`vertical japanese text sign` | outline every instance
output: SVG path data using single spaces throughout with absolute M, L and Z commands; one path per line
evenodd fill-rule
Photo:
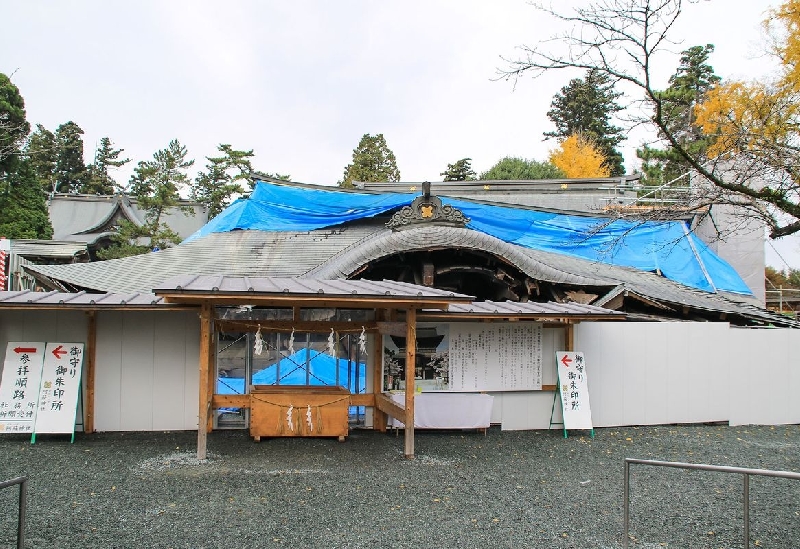
M 593 429 L 584 357 L 582 352 L 565 352 L 557 351 L 556 355 L 558 371 L 559 385 L 561 395 L 564 429 Z
M 84 343 L 47 343 L 42 371 L 35 428 L 35 433 L 73 433 L 77 406 L 77 401 L 80 388 L 84 349 Z
M 0 433 L 33 433 L 36 418 L 38 394 L 42 369 L 45 345 L 41 342 L 8 342 L 0 385 Z

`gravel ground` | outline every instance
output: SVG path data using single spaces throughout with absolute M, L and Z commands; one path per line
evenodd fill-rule
M 565 440 L 560 431 L 502 432 L 494 427 L 485 435 L 473 432 L 417 432 L 415 461 L 402 457 L 403 436 L 355 430 L 344 444 L 332 439 L 273 439 L 255 443 L 242 431 L 216 431 L 209 436 L 209 459 L 199 463 L 193 456 L 195 432 L 78 434 L 74 445 L 62 436 L 40 436 L 32 446 L 27 437 L 0 436 L 0 480 L 26 474 L 29 478 L 26 547 L 220 548 L 224 547 L 325 548 L 391 547 L 396 548 L 622 548 L 623 516 L 623 458 L 630 457 L 800 471 L 800 426 L 738 427 L 709 425 L 597 429 L 594 438 L 573 433 Z M 703 548 L 742 547 L 742 476 L 632 466 L 631 548 Z M 751 482 L 751 547 L 800 547 L 800 481 L 752 477 Z M 0 547 L 16 547 L 16 488 L 0 491 Z

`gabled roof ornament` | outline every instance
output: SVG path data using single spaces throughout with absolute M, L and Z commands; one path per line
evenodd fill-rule
M 411 204 L 403 207 L 393 214 L 392 218 L 386 223 L 387 227 L 396 230 L 424 223 L 435 223 L 464 227 L 470 220 L 460 210 L 450 205 L 443 204 L 440 198 L 430 194 L 431 182 L 422 182 L 422 194 L 413 200 Z

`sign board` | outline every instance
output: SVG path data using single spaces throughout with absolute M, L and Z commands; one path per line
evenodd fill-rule
M 569 429 L 582 429 L 589 430 L 593 429 L 584 357 L 582 352 L 567 352 L 557 351 L 556 356 L 558 372 L 558 387 L 561 397 L 564 427 L 565 431 Z
M 42 371 L 35 428 L 35 433 L 73 433 L 80 385 L 84 350 L 84 343 L 47 343 Z
M 84 343 L 9 342 L 7 347 L 0 386 L 0 433 L 73 433 L 82 372 Z
M 468 323 L 451 323 L 449 335 L 449 389 L 457 391 L 495 391 L 542 390 L 542 323 L 520 322 L 502 324 Z
M 39 388 L 45 349 L 45 343 L 39 342 L 8 342 L 0 384 L 0 433 L 32 433 L 35 425 Z

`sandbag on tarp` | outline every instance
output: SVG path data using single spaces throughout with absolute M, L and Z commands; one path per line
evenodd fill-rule
M 323 352 L 305 348 L 301 348 L 289 357 L 285 357 L 261 370 L 255 372 L 252 377 L 252 385 L 274 385 L 280 373 L 280 385 L 306 385 L 306 360 L 309 359 L 308 370 L 308 384 L 316 386 L 322 385 L 347 387 L 353 393 L 364 392 L 366 385 L 366 366 L 363 362 L 358 364 L 358 377 L 356 377 L 356 363 L 347 359 L 335 358 Z M 217 377 L 217 394 L 245 394 L 245 380 L 241 378 Z M 339 370 L 339 380 L 337 384 L 336 373 L 337 362 Z
M 570 255 L 588 260 L 660 273 L 668 279 L 708 292 L 723 291 L 752 295 L 750 289 L 731 266 L 711 251 L 682 221 L 642 222 L 555 213 L 503 205 L 492 205 L 441 196 L 442 201 L 459 209 L 470 219 L 466 227 L 526 248 Z M 238 230 L 287 231 L 310 231 L 380 214 L 410 204 L 417 195 L 388 193 L 374 194 L 296 187 L 258 182 L 250 198 L 238 200 L 185 241 L 191 241 L 211 233 Z

